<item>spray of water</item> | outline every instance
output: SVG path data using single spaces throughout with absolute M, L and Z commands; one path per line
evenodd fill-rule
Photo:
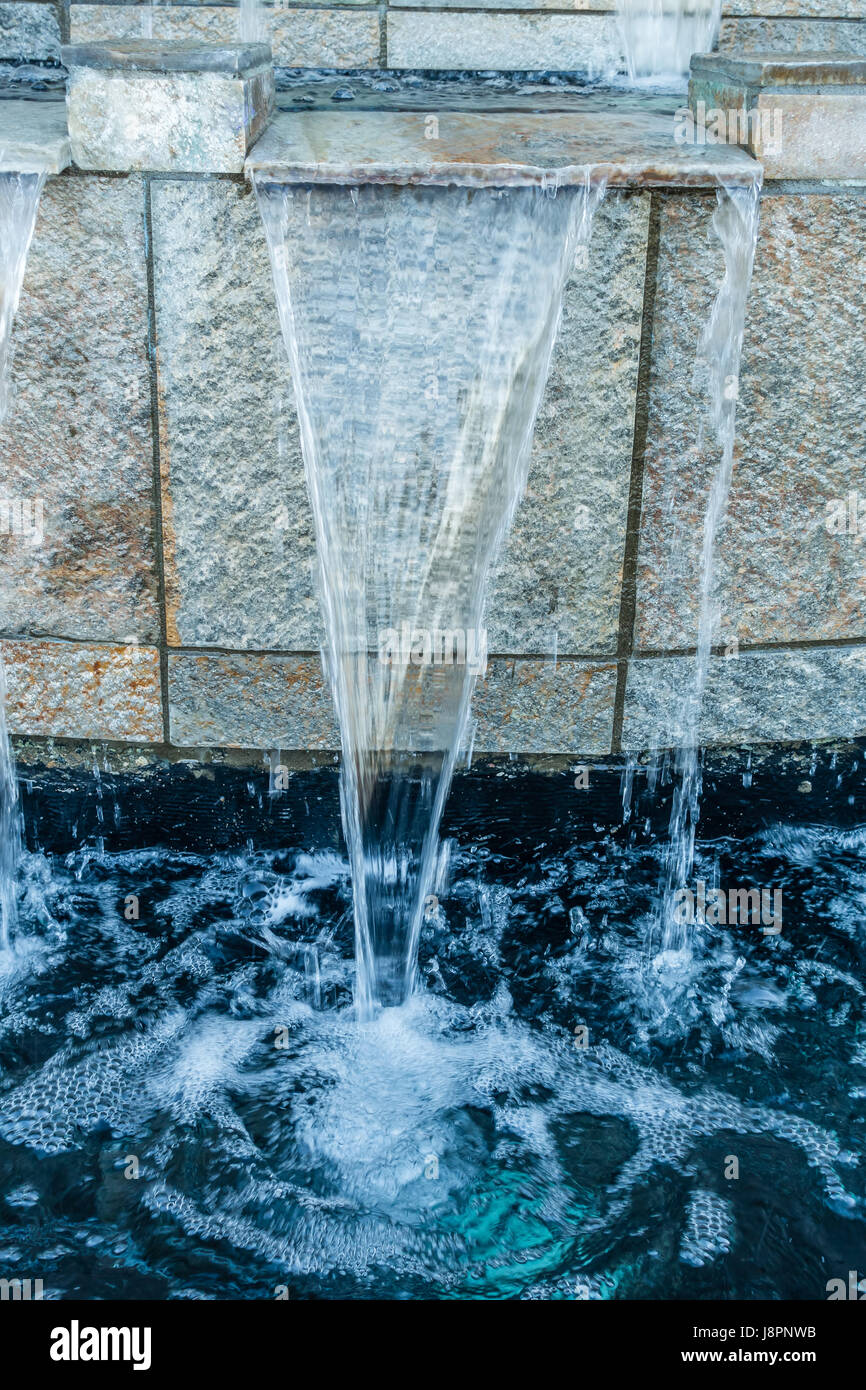
M 617 18 L 630 80 L 680 78 L 688 73 L 692 54 L 708 52 L 714 45 L 720 22 L 721 0 L 617 0 Z
M 405 1000 L 413 988 L 419 928 L 443 867 L 437 828 L 466 730 L 472 689 L 485 667 L 484 598 L 488 575 L 524 488 L 536 412 L 545 382 L 566 279 L 578 243 L 586 240 L 604 187 L 587 172 L 583 186 L 569 189 L 409 188 L 382 186 L 302 188 L 260 179 L 255 187 L 268 238 L 282 329 L 294 379 L 307 479 L 316 529 L 320 597 L 326 634 L 324 661 L 342 738 L 342 814 L 352 870 L 356 937 L 356 1000 L 361 1018 Z
M 707 681 L 713 639 L 720 627 L 715 592 L 715 554 L 717 533 L 727 505 L 733 470 L 737 397 L 746 308 L 757 239 L 761 181 L 759 176 L 750 188 L 719 188 L 712 227 L 724 253 L 725 275 L 699 343 L 698 372 L 707 382 L 711 424 L 720 454 L 704 515 L 699 595 L 699 618 L 693 679 L 684 699 L 680 741 L 675 760 L 677 779 L 673 796 L 668 847 L 663 870 L 660 904 L 662 950 L 667 960 L 686 951 L 686 927 L 679 921 L 676 909 L 676 890 L 690 885 L 694 858 L 695 833 L 700 811 L 701 773 L 699 757 L 700 717 Z
M 0 425 L 4 420 L 9 410 L 12 323 L 18 304 L 28 249 L 32 238 L 45 172 L 0 172 Z M 5 714 L 5 672 L 0 658 L 0 950 L 9 946 L 17 921 L 16 874 L 20 850 L 19 806 L 15 768 L 8 737 Z M 2 478 L 1 487 L 5 487 L 6 479 Z

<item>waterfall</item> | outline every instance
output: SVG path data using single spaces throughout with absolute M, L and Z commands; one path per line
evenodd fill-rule
M 629 77 L 633 81 L 640 78 L 680 78 L 688 74 L 692 54 L 709 52 L 713 47 L 718 33 L 722 0 L 617 0 L 617 17 Z
M 266 15 L 260 0 L 240 0 L 239 25 L 239 38 L 243 43 L 258 42 L 269 42 L 269 33 Z
M 282 329 L 294 381 L 306 473 L 316 531 L 320 599 L 325 631 L 323 659 L 342 734 L 341 806 L 352 872 L 356 937 L 356 1004 L 361 1018 L 406 999 L 413 987 L 418 941 L 425 910 L 431 911 L 441 863 L 437 831 L 456 760 L 465 739 L 472 691 L 486 664 L 484 605 L 487 578 L 524 488 L 536 413 L 546 378 L 565 284 L 578 243 L 585 242 L 604 188 L 587 173 L 583 186 L 576 188 L 297 187 L 258 176 L 256 191 L 267 234 Z
M 750 188 L 719 188 L 712 228 L 722 248 L 725 268 L 723 281 L 700 340 L 698 351 L 699 372 L 707 382 L 710 419 L 720 455 L 712 481 L 704 517 L 699 590 L 699 616 L 693 679 L 684 699 L 680 743 L 675 756 L 675 784 L 659 902 L 661 947 L 665 958 L 687 950 L 687 927 L 677 919 L 675 893 L 691 884 L 696 828 L 700 812 L 701 772 L 699 757 L 700 717 L 708 675 L 713 639 L 720 627 L 715 595 L 715 552 L 717 532 L 726 510 L 733 470 L 737 398 L 746 309 L 757 239 L 761 181 L 760 176 Z
M 0 172 L 0 425 L 5 420 L 10 404 L 11 338 L 12 324 L 18 304 L 28 250 L 32 238 L 45 172 Z M 17 920 L 16 876 L 20 849 L 19 803 L 14 761 L 7 731 L 5 713 L 5 674 L 0 656 L 0 950 L 9 947 Z M 0 496 L 7 491 L 8 481 L 4 476 L 0 485 Z M 14 543 L 10 535 L 6 543 Z

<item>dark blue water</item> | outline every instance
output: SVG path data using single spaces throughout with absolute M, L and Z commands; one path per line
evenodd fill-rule
M 638 767 L 622 822 L 620 769 L 592 769 L 589 793 L 566 770 L 546 777 L 494 768 L 457 780 L 445 830 L 451 863 L 427 911 L 420 958 L 423 991 L 365 1026 L 354 1021 L 351 900 L 332 769 L 298 774 L 282 797 L 269 797 L 259 773 L 154 774 L 134 780 L 41 774 L 24 790 L 30 848 L 22 876 L 22 937 L 0 980 L 0 1277 L 42 1278 L 47 1298 L 825 1298 L 827 1281 L 864 1266 L 864 979 L 866 824 L 859 753 L 834 764 L 829 756 L 777 766 L 708 770 L 696 875 L 709 885 L 783 890 L 781 931 L 742 924 L 693 928 L 688 959 L 664 961 L 650 934 L 670 788 Z

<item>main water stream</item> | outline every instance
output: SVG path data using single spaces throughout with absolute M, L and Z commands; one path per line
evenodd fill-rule
M 318 550 L 319 587 L 326 632 L 325 665 L 342 735 L 342 817 L 352 865 L 357 937 L 357 1001 L 361 1017 L 369 1017 L 378 1004 L 400 1004 L 411 994 L 421 920 L 440 870 L 437 831 L 457 757 L 463 744 L 475 680 L 486 667 L 485 600 L 488 576 L 524 488 L 535 417 L 547 375 L 564 285 L 579 244 L 586 244 L 603 187 L 587 170 L 584 186 L 565 189 L 334 187 L 311 189 L 259 180 L 256 188 L 268 238 L 283 333 L 292 369 Z
M 721 0 L 616 0 L 616 11 L 628 74 L 631 80 L 680 78 L 688 73 L 692 54 L 710 52 L 715 45 L 721 14 Z

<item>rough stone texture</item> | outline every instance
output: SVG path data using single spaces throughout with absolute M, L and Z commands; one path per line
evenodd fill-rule
M 866 24 L 861 20 L 833 20 L 789 18 L 730 18 L 722 20 L 717 48 L 723 51 L 734 52 L 780 51 L 801 52 L 825 50 L 866 54 Z
M 184 747 L 209 746 L 338 749 L 339 737 L 318 657 L 183 652 L 169 654 L 169 684 L 171 743 Z M 474 750 L 539 752 L 571 750 L 588 754 L 606 752 L 610 744 L 616 676 L 615 666 L 568 662 L 512 661 L 492 659 L 486 679 L 477 683 L 472 709 L 477 722 Z
M 765 179 L 866 179 L 866 83 L 860 92 L 801 94 L 771 89 L 754 95 L 744 88 L 739 91 L 728 85 L 721 87 L 711 82 L 700 81 L 690 85 L 690 105 L 697 110 L 696 103 L 704 101 L 706 110 L 715 109 L 758 112 L 758 120 L 749 126 L 749 138 L 743 143 L 763 165 Z
M 125 647 L 92 645 L 69 642 L 13 640 L 0 643 L 8 688 L 7 717 L 12 734 L 151 742 L 162 742 L 163 732 L 158 650 L 150 647 L 130 645 Z
M 291 383 L 281 339 L 264 234 L 254 197 L 248 190 L 220 182 L 156 181 L 152 193 L 161 426 L 161 453 L 168 641 L 172 644 L 315 650 L 319 645 L 317 604 L 313 596 L 311 573 L 315 552 Z
M 136 177 L 115 179 L 68 177 L 49 180 L 45 187 L 16 320 L 12 409 L 0 436 L 5 497 L 43 499 L 45 539 L 37 548 L 14 536 L 0 536 L 0 630 L 102 640 L 156 640 L 158 633 L 152 504 L 153 474 L 147 346 L 147 301 L 142 180 Z
M 338 749 L 340 739 L 318 657 L 173 652 L 169 654 L 170 742 L 181 747 L 217 745 L 235 747 Z
M 154 181 L 153 218 L 162 439 L 164 543 L 169 640 L 172 645 L 316 650 L 322 638 L 311 576 L 315 555 L 292 393 L 278 327 L 264 237 L 254 199 L 225 184 Z M 609 200 L 598 213 L 588 267 L 576 270 L 567 289 L 564 323 L 540 414 L 527 495 L 521 505 L 487 618 L 492 651 L 604 653 L 615 650 L 642 303 L 648 196 L 625 195 Z
M 561 71 L 586 70 L 600 73 L 616 66 L 621 47 L 614 16 L 583 14 L 546 14 L 429 12 L 389 9 L 386 20 L 388 67 L 401 69 Z
M 489 605 L 488 632 L 492 651 L 531 652 L 611 653 L 616 649 L 644 287 L 649 198 L 647 194 L 611 196 L 596 215 L 586 267 L 576 267 L 566 288 L 562 323 L 538 419 L 528 484 Z
M 267 7 L 263 14 L 277 67 L 367 68 L 379 66 L 379 17 L 377 9 L 352 10 L 320 7 L 281 9 Z M 150 6 L 72 4 L 71 9 L 71 30 L 73 42 L 152 35 L 155 40 L 198 38 L 208 42 L 233 42 L 239 35 L 239 8 L 203 4 L 159 6 L 148 16 Z
M 432 139 L 425 112 L 369 111 L 349 112 L 331 109 L 278 113 L 246 161 L 246 174 L 263 173 L 288 183 L 495 186 L 547 185 L 554 176 L 559 186 L 584 185 L 588 171 L 611 186 L 716 186 L 719 182 L 752 184 L 757 170 L 754 159 L 733 145 L 676 143 L 672 117 L 651 112 L 562 112 L 439 111 L 436 137 Z
M 380 41 L 379 15 L 377 11 L 359 11 L 311 9 L 276 10 L 270 20 L 275 65 L 292 68 L 318 67 L 342 69 L 379 67 Z
M 863 305 L 866 300 L 866 265 L 862 253 L 866 219 L 866 200 L 853 193 L 765 197 L 745 335 L 734 473 L 727 517 L 719 530 L 717 557 L 723 640 L 757 643 L 856 637 L 866 632 L 866 569 L 859 537 L 827 532 L 826 504 L 862 487 L 862 464 L 866 451 L 866 414 L 863 407 Z M 643 650 L 671 650 L 695 645 L 702 520 L 715 455 L 698 444 L 704 400 L 691 382 L 697 339 L 720 280 L 719 254 L 706 234 L 712 199 L 688 196 L 663 198 L 639 567 L 636 645 Z
M 19 3 L 0 3 L 0 60 L 59 60 L 61 41 L 59 6 L 52 4 L 35 3 L 31 0 L 24 0 Z
M 212 172 L 240 172 L 246 153 L 266 122 L 273 105 L 274 77 L 264 46 L 257 50 L 256 64 L 235 74 L 221 71 L 137 71 L 129 64 L 128 53 L 134 52 L 140 41 L 132 41 L 123 46 L 124 61 L 117 67 L 92 66 L 85 49 L 66 48 L 62 51 L 69 70 L 67 97 L 69 132 L 74 162 L 82 169 L 111 170 L 170 170 Z M 173 56 L 193 62 L 195 55 L 184 48 Z M 153 44 L 141 42 L 142 56 L 153 55 Z
M 70 163 L 71 151 L 67 131 L 65 102 L 59 101 L 35 101 L 20 99 L 4 99 L 0 104 L 0 170 L 25 173 L 33 171 L 54 174 L 61 172 Z
M 565 752 L 603 754 L 610 749 L 617 670 L 614 664 L 596 665 L 574 661 L 549 662 L 492 658 L 485 678 L 477 683 L 471 711 L 476 722 L 474 749 L 480 752 Z
M 866 648 L 860 646 L 743 654 L 737 659 L 712 659 L 699 733 L 701 743 L 732 744 L 858 737 L 866 733 Z M 684 735 L 677 722 L 692 675 L 692 665 L 685 657 L 631 661 L 624 713 L 623 748 L 634 751 L 675 746 Z
M 446 10 L 450 9 L 500 11 L 519 10 L 523 11 L 542 10 L 608 12 L 616 12 L 617 0 L 570 0 L 527 0 L 400 0 L 393 8 L 408 9 Z
M 866 0 L 723 0 L 722 12 L 724 16 L 794 17 L 824 19 L 846 18 L 855 19 L 866 19 Z
M 70 30 L 72 43 L 141 38 L 160 40 L 199 39 L 203 42 L 237 42 L 239 38 L 239 8 L 230 6 L 201 4 L 169 5 L 132 4 L 126 5 L 73 3 L 70 7 Z

